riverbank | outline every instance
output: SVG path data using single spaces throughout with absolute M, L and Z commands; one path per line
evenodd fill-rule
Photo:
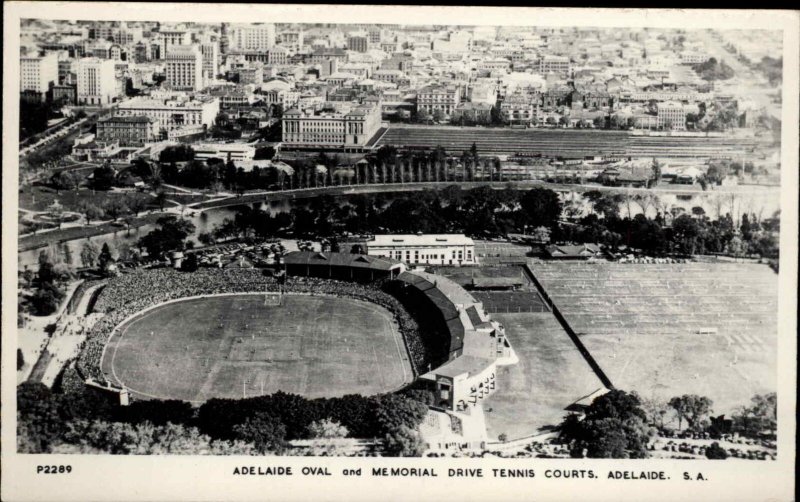
M 21 236 L 18 241 L 18 252 L 28 251 L 68 241 L 128 230 L 128 228 L 133 229 L 154 223 L 159 218 L 169 213 L 166 212 L 157 212 L 143 215 L 131 220 L 130 225 L 120 222 L 108 222 L 98 225 L 78 227 L 73 227 L 43 232 L 29 235 Z

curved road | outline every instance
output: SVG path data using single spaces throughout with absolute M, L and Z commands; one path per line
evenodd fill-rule
M 706 192 L 695 189 L 675 187 L 653 189 L 588 185 L 558 184 L 532 180 L 524 181 L 501 181 L 419 182 L 334 186 L 250 193 L 239 196 L 233 196 L 207 201 L 202 201 L 186 205 L 187 209 L 201 210 L 271 201 L 279 201 L 311 198 L 322 195 L 348 195 L 390 192 L 412 192 L 426 190 L 439 190 L 456 184 L 463 189 L 470 189 L 485 186 L 500 190 L 510 186 L 517 190 L 526 190 L 537 187 L 548 188 L 561 193 L 577 192 L 581 193 L 595 190 L 614 193 L 633 194 L 656 194 L 685 195 L 718 194 L 723 193 L 741 195 L 752 193 L 763 193 L 764 189 L 732 191 L 722 187 Z

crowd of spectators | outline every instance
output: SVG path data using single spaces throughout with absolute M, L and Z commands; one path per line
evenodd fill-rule
M 135 270 L 112 279 L 99 295 L 94 306 L 94 312 L 104 315 L 90 329 L 77 363 L 77 368 L 83 378 L 90 378 L 101 384 L 107 383 L 101 368 L 103 349 L 116 327 L 132 315 L 165 302 L 182 298 L 205 295 L 280 291 L 291 294 L 307 294 L 328 295 L 352 298 L 373 303 L 385 308 L 392 313 L 406 345 L 413 368 L 416 373 L 427 367 L 428 355 L 424 334 L 415 320 L 396 298 L 380 290 L 377 286 L 305 277 L 290 277 L 283 279 L 267 276 L 261 270 L 233 268 L 225 269 L 202 268 L 192 273 L 181 272 L 170 268 Z

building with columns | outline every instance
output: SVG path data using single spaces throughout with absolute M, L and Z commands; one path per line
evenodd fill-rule
M 324 148 L 351 151 L 362 151 L 380 128 L 381 122 L 380 106 L 360 105 L 346 112 L 306 112 L 295 109 L 285 112 L 282 119 L 283 148 Z
M 85 58 L 78 61 L 76 66 L 77 86 L 76 92 L 78 105 L 106 105 L 111 103 L 118 94 L 118 88 L 115 73 L 115 62 L 111 60 L 104 60 L 96 58 Z

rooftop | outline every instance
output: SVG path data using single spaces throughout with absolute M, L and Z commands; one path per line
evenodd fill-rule
M 373 240 L 367 243 L 368 245 L 381 247 L 382 246 L 459 246 L 463 245 L 468 246 L 474 246 L 474 240 L 462 234 L 382 234 L 375 235 Z

